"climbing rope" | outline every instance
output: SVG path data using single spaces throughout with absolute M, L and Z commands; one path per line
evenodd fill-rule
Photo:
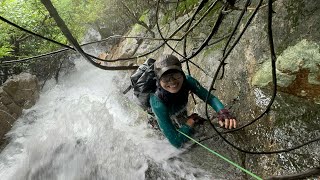
M 242 167 L 236 163 L 223 156 L 211 149 L 202 144 L 189 136 L 181 131 L 177 129 L 177 131 L 189 139 L 202 147 L 211 153 L 222 159 L 227 162 L 244 172 L 258 180 L 263 180 L 263 179 L 246 169 Z
M 177 129 L 177 131 L 192 141 L 196 144 L 197 144 L 209 152 L 213 154 L 232 165 L 251 176 L 256 179 L 261 180 L 263 179 L 250 171 L 242 167 L 236 163 L 232 161 L 220 154 L 209 148 L 198 141 L 189 136 L 181 131 Z M 320 167 L 316 167 L 318 168 L 312 168 L 302 173 L 295 174 L 291 175 L 281 176 L 275 176 L 267 178 L 265 179 L 268 180 L 289 180 L 306 178 L 314 176 L 320 175 Z
M 187 31 L 180 39 L 180 40 L 184 40 L 184 45 L 183 47 L 184 55 L 183 55 L 173 48 L 168 42 L 169 39 L 165 38 L 162 33 L 160 27 L 158 20 L 159 18 L 159 6 L 160 0 L 157 1 L 156 16 L 156 23 L 157 29 L 161 38 L 162 39 L 164 44 L 168 46 L 171 50 L 183 58 L 184 59 L 180 62 L 183 63 L 185 62 L 187 67 L 188 73 L 190 76 L 189 62 L 195 66 L 204 73 L 208 76 L 211 77 L 211 75 L 198 65 L 189 59 L 187 58 L 186 49 L 186 43 L 187 37 L 186 39 L 187 34 L 196 26 L 194 26 L 191 28 L 190 29 L 191 24 L 194 19 L 195 15 L 201 10 L 206 2 L 206 0 L 202 0 L 199 6 L 194 14 L 190 19 L 189 17 L 189 23 L 187 27 Z M 215 6 L 217 2 L 216 0 L 210 7 L 207 11 L 197 23 L 197 24 L 201 22 L 203 19 Z M 194 100 L 195 100 L 193 96 L 192 96 Z
M 69 46 L 55 41 L 32 32 L 26 29 L 22 28 L 0 16 L 0 20 L 1 20 L 9 24 L 26 32 L 54 43 L 72 50 L 77 51 L 87 60 L 96 67 L 107 70 L 123 70 L 136 69 L 138 66 L 103 66 L 97 63 L 90 58 L 94 58 L 101 61 L 113 62 L 121 60 L 127 60 L 134 59 L 146 56 L 154 52 L 166 44 L 168 45 L 167 40 L 178 40 L 180 39 L 171 39 L 177 32 L 181 30 L 184 26 L 188 24 L 188 27 L 185 34 L 181 39 L 186 39 L 186 35 L 195 27 L 195 25 L 190 28 L 190 26 L 196 15 L 203 7 L 206 2 L 205 0 L 201 1 L 195 13 L 190 18 L 185 21 L 166 39 L 163 36 L 158 26 L 158 28 L 161 38 L 164 42 L 149 52 L 134 57 L 126 58 L 121 58 L 113 60 L 107 60 L 101 59 L 85 53 L 80 46 L 54 8 L 50 1 L 46 0 L 42 0 L 42 2 L 46 7 L 50 13 L 57 23 L 59 27 L 67 38 L 75 48 Z M 208 97 L 213 89 L 214 85 L 221 68 L 223 72 L 220 79 L 222 78 L 224 73 L 225 61 L 244 33 L 252 20 L 255 16 L 262 3 L 262 0 L 260 0 L 257 6 L 245 25 L 241 32 L 233 43 L 227 51 L 227 48 L 238 26 L 240 21 L 247 6 L 244 7 L 242 12 L 231 35 L 228 35 L 229 39 L 224 49 L 223 53 L 224 55 L 220 62 L 218 69 L 212 81 L 209 91 Z M 271 24 L 272 2 L 273 1 L 269 0 L 269 17 L 268 24 L 269 38 L 272 60 L 272 68 L 273 80 L 274 88 L 272 97 L 265 111 L 260 115 L 256 118 L 245 125 L 236 129 L 227 132 L 234 132 L 244 128 L 252 124 L 265 115 L 269 112 L 272 105 L 276 96 L 277 89 L 276 88 L 275 59 L 275 54 L 272 39 Z M 185 51 L 182 57 L 186 58 L 182 62 L 187 62 L 187 67 L 189 62 L 191 63 L 201 70 L 208 76 L 210 75 L 200 67 L 190 60 L 202 51 L 203 48 L 210 45 L 209 42 L 212 38 L 214 34 L 216 34 L 227 11 L 228 5 L 225 5 L 221 10 L 213 27 L 211 32 L 199 47 L 192 53 L 188 57 Z M 222 136 L 220 132 L 210 123 L 217 132 L 220 137 L 233 147 L 241 151 L 248 153 L 254 153 L 254 152 L 246 151 L 239 148 L 234 145 Z M 287 152 L 297 148 L 295 147 L 290 149 L 277 151 L 273 151 L 272 153 Z M 312 140 L 302 145 L 296 146 L 301 147 L 308 144 L 320 140 L 318 139 Z M 64 50 L 57 51 L 38 56 L 37 58 L 53 53 L 57 53 Z M 207 107 L 208 96 L 207 98 L 206 101 L 206 114 L 208 119 L 209 119 Z M 268 152 L 256 152 L 258 154 L 268 154 Z M 196 24 L 198 24 L 204 17 L 203 15 Z M 213 2 L 208 10 L 215 5 Z M 28 60 L 32 58 L 19 59 L 22 60 Z M 15 60 L 11 62 L 19 62 L 19 60 Z M 9 63 L 9 61 L 5 61 L 5 63 Z M 249 0 L 247 2 L 248 5 Z
M 71 50 L 76 51 L 77 51 L 76 49 L 72 47 L 56 41 L 33 32 L 26 29 L 6 19 L 1 16 L 0 15 L 0 20 L 9 24 L 25 32 L 40 38 L 44 39 L 48 41 L 56 44 Z M 101 61 L 113 62 L 125 60 L 131 60 L 132 58 L 131 59 L 129 58 L 123 59 L 125 58 L 112 60 L 107 60 L 96 57 L 86 53 L 85 54 L 90 57 L 98 60 Z M 113 66 L 115 67 L 114 70 L 123 70 L 137 69 L 137 66 Z M 57 50 L 59 51 L 51 52 L 54 54 L 65 50 Z M 52 53 L 46 53 L 48 54 L 40 55 L 38 56 L 42 57 L 50 54 Z M 10 61 L 6 61 L 2 63 L 10 63 Z M 20 62 L 18 59 L 16 62 Z M 107 69 L 109 70 L 113 70 L 114 69 Z M 27 60 L 29 60 L 28 58 Z
M 58 13 L 52 4 L 50 0 L 41 0 L 41 1 L 54 19 L 58 26 L 70 43 L 74 46 L 78 53 L 79 53 L 89 62 L 93 65 L 101 69 L 108 70 L 126 70 L 133 69 L 132 67 L 128 66 L 112 66 L 114 67 L 108 66 L 103 66 L 98 63 L 94 61 L 83 51 L 81 47 L 68 28 L 65 23 L 59 15 Z
M 48 56 L 63 52 L 67 51 L 68 50 L 75 50 L 71 47 L 67 48 L 65 48 L 55 51 L 54 51 L 47 53 L 35 56 L 20 59 L 12 60 L 3 61 L 2 60 L 1 65 L 7 64 L 18 63 L 22 63 L 30 60 L 39 59 L 39 58 Z M 79 46 L 84 46 L 97 43 L 108 41 L 108 40 L 116 38 L 144 38 L 142 37 L 130 37 L 118 35 L 113 35 L 98 41 L 91 42 L 82 44 Z M 87 54 L 91 57 L 101 61 L 115 62 L 115 60 L 104 60 L 100 58 L 95 57 L 89 54 Z M 41 36 L 41 37 L 43 36 L 39 35 L 37 36 Z M 35 34 L 37 33 L 32 32 Z M 16 26 L 20 27 L 17 25 L 16 25 Z M 52 41 L 54 41 L 53 39 Z
M 212 81 L 206 101 L 206 113 L 208 120 L 209 118 L 207 109 L 208 101 L 208 97 L 210 93 L 213 89 L 218 74 L 221 68 L 223 69 L 226 64 L 225 61 L 231 52 L 237 44 L 258 11 L 261 5 L 263 0 L 260 0 L 257 6 L 252 14 L 249 18 L 245 26 L 232 45 L 227 49 L 228 46 L 239 25 L 248 5 L 249 5 L 251 1 L 247 0 L 244 8 L 239 18 L 233 31 L 230 36 L 226 45 L 223 51 L 223 57 L 220 62 L 218 69 Z M 272 29 L 271 27 L 272 23 L 272 0 L 269 0 L 268 7 L 269 14 L 268 17 L 268 34 L 271 54 L 272 66 L 272 73 L 274 88 L 274 92 L 270 102 L 265 111 L 257 118 L 253 121 L 241 128 L 248 126 L 256 121 L 262 117 L 269 112 L 272 105 L 275 99 L 277 90 L 277 83 L 276 79 L 275 64 L 276 58 L 273 44 Z M 72 35 L 63 21 L 59 16 L 57 12 L 49 0 L 42 0 L 42 2 L 46 7 L 50 13 L 57 23 L 59 27 L 67 38 L 79 53 L 86 59 L 94 65 L 100 68 L 95 62 L 90 59 L 86 53 L 84 53 L 80 46 Z M 218 31 L 227 10 L 227 6 L 223 6 L 218 16 L 215 24 L 207 38 L 206 38 L 198 49 L 190 55 L 186 57 L 186 52 L 182 55 L 176 51 L 175 52 L 182 56 L 188 62 L 192 58 L 199 54 L 202 49 L 208 45 L 214 34 Z M 242 152 L 253 154 L 269 154 L 283 152 L 287 152 L 297 148 L 298 147 L 283 150 L 268 152 L 255 152 L 244 150 L 236 146 L 223 137 L 217 129 L 211 124 L 221 138 L 230 145 L 236 149 Z M 261 178 L 252 173 L 229 160 L 218 154 L 186 135 L 179 131 L 181 133 L 190 139 L 208 150 L 216 155 L 240 169 L 253 177 L 257 179 L 261 179 Z M 194 17 L 201 9 L 204 5 L 206 1 L 202 0 L 197 10 L 188 22 L 189 22 L 187 32 L 190 32 L 189 29 Z M 159 47 L 159 48 L 166 44 L 172 49 L 174 49 L 166 42 L 169 41 L 165 39 L 160 30 L 159 25 L 157 21 L 157 25 L 161 38 L 165 40 Z M 314 142 L 319 140 L 320 138 L 313 140 L 308 142 L 303 145 L 297 146 L 301 147 L 309 143 Z M 173 35 L 178 31 L 175 31 L 169 38 L 173 37 Z
M 271 154 L 287 152 L 300 148 L 309 144 L 320 140 L 320 137 L 309 141 L 300 145 L 290 148 L 281 150 L 271 151 L 260 151 L 260 152 L 245 150 L 241 148 L 238 147 L 226 139 L 209 120 L 210 119 L 208 111 L 208 100 L 212 90 L 213 90 L 214 83 L 217 78 L 218 74 L 220 70 L 225 64 L 225 62 L 224 62 L 232 50 L 239 41 L 244 32 L 250 23 L 257 12 L 261 5 L 263 0 L 260 0 L 255 10 L 249 19 L 246 25 L 238 37 L 222 59 L 216 72 L 209 89 L 206 100 L 206 113 L 207 119 L 212 127 L 223 140 L 228 144 L 239 151 L 250 154 Z M 253 120 L 249 123 L 243 126 L 232 131 L 233 132 L 237 131 L 246 127 L 252 124 L 261 118 L 269 112 L 272 105 L 275 99 L 277 91 L 276 67 L 276 57 L 274 49 L 272 33 L 272 0 L 269 0 L 268 7 L 268 33 L 269 41 L 271 56 L 272 69 L 273 89 L 273 94 L 271 99 L 265 111 L 259 116 Z

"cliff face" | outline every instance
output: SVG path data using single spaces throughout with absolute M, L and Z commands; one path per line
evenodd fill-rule
M 5 82 L 0 88 L 0 143 L 0 147 L 5 141 L 5 134 L 11 129 L 12 125 L 15 121 L 22 113 L 23 109 L 27 109 L 32 107 L 35 104 L 39 97 L 40 92 L 38 91 L 40 90 L 39 86 L 38 81 L 35 75 L 33 75 L 26 73 L 22 73 L 12 77 Z
M 320 93 L 320 62 L 319 50 L 320 36 L 316 31 L 320 26 L 318 18 L 320 4 L 314 2 L 285 0 L 287 1 L 276 1 L 274 5 L 273 34 L 277 57 L 276 67 L 278 93 L 275 101 L 268 115 L 264 117 L 237 135 L 242 136 L 239 146 L 256 151 L 270 151 L 290 148 L 304 143 L 320 136 L 320 105 L 319 101 Z M 240 121 L 249 121 L 260 114 L 265 108 L 270 99 L 272 92 L 271 61 L 266 28 L 267 13 L 264 9 L 258 15 L 228 60 L 229 64 L 226 77 L 219 82 L 217 93 L 229 102 L 232 97 L 238 97 L 239 101 L 235 104 L 234 109 Z M 245 155 L 245 166 L 264 177 L 303 171 L 308 168 L 319 166 L 319 152 L 320 144 L 317 142 L 288 153 L 269 155 Z M 233 94 L 225 93 L 222 89 L 230 89 Z
M 320 3 L 313 1 L 276 0 L 273 5 L 273 34 L 277 60 L 276 65 L 278 93 L 269 113 L 251 125 L 235 133 L 225 135 L 227 139 L 242 149 L 250 151 L 271 151 L 287 149 L 304 143 L 320 136 L 320 35 L 319 31 L 320 27 L 319 15 L 320 11 Z M 214 94 L 220 98 L 232 111 L 236 116 L 240 125 L 244 125 L 259 116 L 267 107 L 273 92 L 270 53 L 267 32 L 267 7 L 263 6 L 226 61 L 224 77 L 216 82 Z M 244 154 L 228 146 L 219 138 L 214 138 L 203 142 L 207 146 L 220 152 L 262 177 L 300 172 L 312 167 L 318 167 L 320 163 L 320 144 L 317 142 L 288 153 L 284 153 L 268 155 L 260 155 Z M 206 88 L 210 85 L 212 77 L 216 70 L 220 59 L 222 55 L 221 51 L 227 41 L 225 40 L 206 48 L 192 60 L 206 71 L 206 74 L 191 64 L 191 75 L 198 79 Z M 156 47 L 161 42 L 148 40 L 140 41 L 130 39 L 122 41 L 114 50 L 113 57 L 122 57 L 127 56 L 122 52 L 130 52 L 130 55 L 140 55 Z M 195 163 L 212 172 L 224 171 L 226 167 L 235 174 L 240 173 L 226 165 L 216 165 L 220 160 L 214 158 L 209 160 L 207 155 L 201 147 L 196 147 L 186 156 Z M 220 37 L 230 31 L 240 11 L 232 11 L 223 21 L 223 25 L 218 32 Z M 205 38 L 210 25 L 208 20 L 193 31 L 193 38 Z M 197 100 L 197 106 L 190 102 L 190 109 L 204 115 L 204 104 Z M 148 56 L 156 59 L 161 53 L 172 53 L 171 49 L 166 46 Z M 200 44 L 197 39 L 188 39 L 187 45 L 189 52 Z M 129 34 L 131 36 L 140 35 L 147 32 L 143 29 L 135 27 Z M 172 32 L 177 26 L 175 22 L 164 25 L 166 32 Z M 178 51 L 182 52 L 182 43 L 168 41 Z M 213 130 L 207 125 L 205 129 L 208 136 L 214 134 Z M 185 20 L 187 16 L 177 19 L 178 24 Z M 141 63 L 145 58 L 139 58 L 136 63 Z M 245 27 L 243 22 L 239 29 Z M 254 0 L 252 6 L 256 5 Z M 211 114 L 215 112 L 210 110 Z

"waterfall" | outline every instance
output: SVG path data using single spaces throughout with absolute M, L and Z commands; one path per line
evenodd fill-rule
M 48 82 L 41 93 L 40 98 L 34 107 L 23 112 L 23 116 L 16 121 L 12 130 L 6 135 L 11 141 L 0 155 L 0 176 L 2 180 L 54 180 L 58 179 L 65 180 L 94 179 L 157 179 L 213 179 L 212 175 L 184 160 L 178 156 L 182 151 L 175 148 L 156 131 L 148 128 L 146 120 L 140 115 L 142 110 L 121 93 L 123 89 L 119 89 L 115 79 L 129 81 L 119 77 L 121 73 L 113 71 L 105 71 L 94 67 L 78 56 L 72 56 L 76 65 L 74 71 L 61 77 L 57 85 L 53 80 Z M 91 49 L 91 54 L 96 54 L 100 51 Z

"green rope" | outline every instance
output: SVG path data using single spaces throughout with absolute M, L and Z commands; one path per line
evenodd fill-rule
M 223 156 L 207 147 L 194 139 L 177 129 L 177 131 L 185 136 L 191 140 L 204 148 L 213 154 L 217 156 L 231 164 L 244 172 L 250 175 L 258 180 L 263 180 L 263 179 L 251 172 L 246 169 L 245 169 L 239 165 Z

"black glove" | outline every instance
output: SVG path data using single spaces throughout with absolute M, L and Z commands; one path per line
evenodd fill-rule
M 228 129 L 236 128 L 236 124 L 237 124 L 235 117 L 231 115 L 229 111 L 227 109 L 223 109 L 218 112 L 218 121 L 221 127 Z
M 225 119 L 234 119 L 234 118 L 227 109 L 221 109 L 218 113 L 218 121 L 220 121 L 224 122 Z
M 191 114 L 188 118 L 189 119 L 194 119 L 192 120 L 196 123 L 194 124 L 199 124 L 203 125 L 206 120 L 207 119 L 205 119 L 201 117 L 196 113 Z

